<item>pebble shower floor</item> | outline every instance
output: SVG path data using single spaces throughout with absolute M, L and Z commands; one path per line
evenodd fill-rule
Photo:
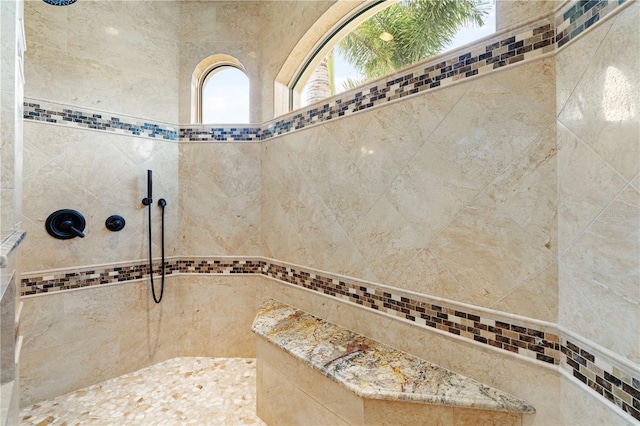
M 255 359 L 229 358 L 184 357 L 176 358 L 112 379 L 22 409 L 19 416 L 23 425 L 55 425 L 66 426 L 85 425 L 89 426 L 128 425 L 265 425 L 257 416 L 255 407 L 256 363 Z

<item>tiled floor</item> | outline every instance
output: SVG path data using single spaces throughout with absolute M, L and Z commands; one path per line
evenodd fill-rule
M 255 360 L 236 358 L 176 358 L 43 402 L 21 410 L 22 425 L 85 425 L 89 426 L 124 425 L 156 426 L 161 425 L 265 425 L 256 415 L 255 404 Z

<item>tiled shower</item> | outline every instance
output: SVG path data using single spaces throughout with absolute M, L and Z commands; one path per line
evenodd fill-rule
M 273 80 L 290 52 L 331 2 L 79 2 L 66 8 L 53 8 L 40 1 L 24 2 L 26 40 L 21 225 L 27 236 L 19 245 L 17 308 L 22 305 L 18 332 L 23 338 L 19 361 L 21 405 L 27 405 L 179 356 L 254 357 L 256 340 L 249 328 L 261 299 L 272 297 L 525 399 L 537 409 L 526 424 L 630 424 L 640 419 L 640 294 L 640 129 L 639 4 L 629 1 L 588 1 L 497 2 L 499 28 L 495 36 L 358 89 L 281 117 L 273 118 Z M 189 124 L 191 74 L 201 59 L 215 52 L 236 56 L 250 73 L 253 124 L 233 127 Z M 154 171 L 154 194 L 167 200 L 167 288 L 162 304 L 152 303 L 146 276 L 145 177 L 148 168 Z M 86 238 L 61 241 L 46 235 L 43 223 L 50 213 L 61 208 L 79 209 L 87 218 Z M 128 222 L 122 232 L 107 231 L 103 221 L 112 214 L 121 214 Z M 296 16 L 290 27 L 284 26 L 282 16 Z

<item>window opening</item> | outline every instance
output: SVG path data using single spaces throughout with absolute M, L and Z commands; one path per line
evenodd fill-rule
M 393 3 L 359 24 L 355 23 L 361 12 L 340 27 L 352 25 L 351 31 L 346 35 L 336 36 L 337 30 L 328 36 L 312 57 L 302 68 L 291 89 L 291 109 L 304 106 L 361 85 L 378 78 L 392 74 L 402 69 L 495 32 L 495 5 L 493 0 L 403 0 Z M 331 52 L 320 59 L 318 52 L 332 44 Z M 314 70 L 304 82 L 301 77 L 308 68 L 314 66 Z
M 201 122 L 206 123 L 225 124 L 246 123 L 250 123 L 249 110 L 249 80 L 246 74 L 241 70 L 233 66 L 223 65 L 211 69 L 206 75 L 202 81 L 201 92 Z

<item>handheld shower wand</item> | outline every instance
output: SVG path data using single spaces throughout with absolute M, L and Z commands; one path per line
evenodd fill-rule
M 164 234 L 165 228 L 164 224 L 165 218 L 165 207 L 167 204 L 166 200 L 162 198 L 158 201 L 158 206 L 162 208 L 161 249 L 162 262 L 161 265 L 161 288 L 159 297 L 156 296 L 153 273 L 152 246 L 152 230 L 151 207 L 153 202 L 152 191 L 152 170 L 147 170 L 147 197 L 142 200 L 142 204 L 148 207 L 148 242 L 149 264 L 149 273 L 153 299 L 155 303 L 160 303 L 162 299 L 164 291 L 165 275 L 165 241 Z
M 142 204 L 146 206 L 147 206 L 151 205 L 153 201 L 152 198 L 152 170 L 147 170 L 147 197 L 142 200 Z

